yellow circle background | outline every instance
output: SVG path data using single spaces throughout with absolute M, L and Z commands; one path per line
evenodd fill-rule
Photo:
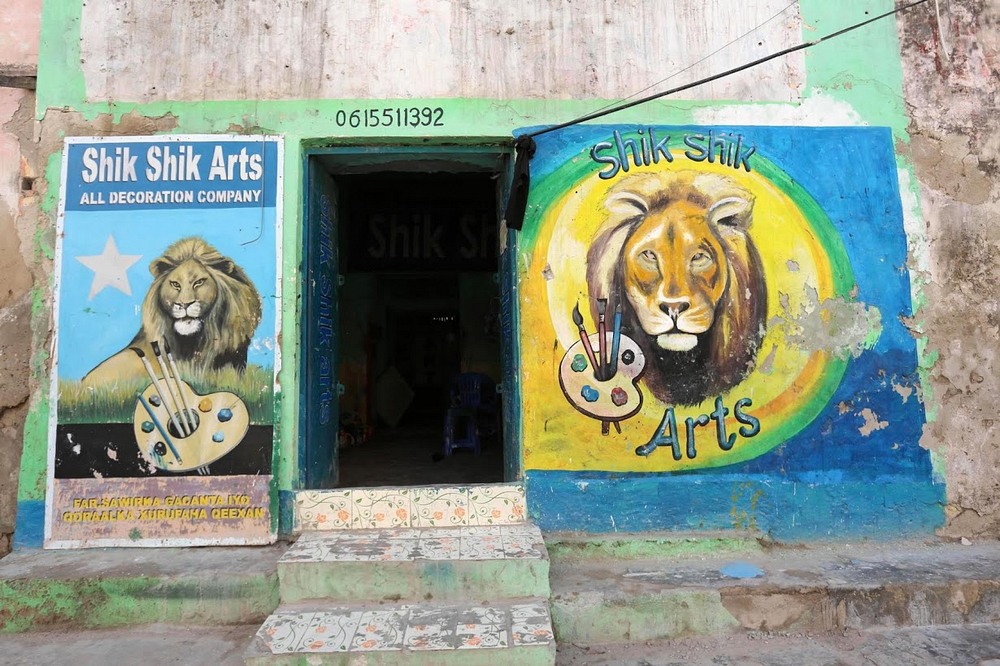
M 586 278 L 586 257 L 592 238 L 607 214 L 603 204 L 609 189 L 626 173 L 604 181 L 595 172 L 571 187 L 542 213 L 536 246 L 521 276 L 521 337 L 523 415 L 525 468 L 532 469 L 588 469 L 612 471 L 662 471 L 717 466 L 751 458 L 739 455 L 741 436 L 731 451 L 723 451 L 716 443 L 714 426 L 696 430 L 697 458 L 675 461 L 668 450 L 660 450 L 645 458 L 635 455 L 634 448 L 651 440 L 668 406 L 651 395 L 639 381 L 644 400 L 642 411 L 621 424 L 623 432 L 602 436 L 600 422 L 579 413 L 569 404 L 559 388 L 558 367 L 565 350 L 580 338 L 570 314 L 578 302 L 589 334 L 597 331 L 589 311 Z M 823 352 L 805 352 L 790 341 L 798 314 L 810 312 L 835 294 L 831 264 L 808 219 L 789 197 L 761 174 L 703 162 L 690 162 L 679 151 L 667 169 L 723 174 L 755 195 L 753 219 L 749 233 L 761 257 L 767 289 L 768 325 L 752 374 L 722 397 L 730 411 L 739 398 L 751 398 L 753 405 L 743 410 L 761 420 L 761 437 L 766 437 L 769 424 L 777 424 L 795 416 L 796 409 L 814 395 L 829 357 Z M 711 395 L 699 406 L 674 408 L 684 449 L 684 419 L 713 411 L 716 396 Z M 664 164 L 630 168 L 629 174 L 664 169 Z M 726 432 L 734 433 L 740 425 L 730 413 Z

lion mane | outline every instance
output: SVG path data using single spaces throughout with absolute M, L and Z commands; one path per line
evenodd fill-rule
M 186 371 L 198 374 L 230 367 L 242 372 L 246 368 L 249 344 L 262 315 L 261 298 L 251 280 L 240 266 L 198 236 L 177 240 L 148 265 L 154 279 L 143 300 L 141 327 L 127 347 L 100 364 L 84 377 L 84 383 L 90 385 L 145 377 L 144 367 L 132 348 L 140 349 L 152 360 L 152 342 L 168 346 L 174 358 Z
M 761 260 L 748 232 L 752 221 L 753 195 L 726 176 L 690 171 L 640 173 L 623 178 L 609 190 L 605 200 L 608 215 L 595 234 L 587 258 L 587 279 L 592 311 L 596 321 L 598 299 L 607 299 L 607 313 L 621 309 L 623 331 L 635 340 L 647 357 L 644 381 L 651 393 L 666 404 L 691 405 L 736 386 L 751 372 L 765 330 L 767 306 L 766 285 Z

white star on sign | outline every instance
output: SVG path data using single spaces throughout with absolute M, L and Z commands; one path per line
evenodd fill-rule
M 77 260 L 88 268 L 95 271 L 88 298 L 90 301 L 106 287 L 112 287 L 131 297 L 131 290 L 127 275 L 127 269 L 141 259 L 142 255 L 124 255 L 120 254 L 113 236 L 109 235 L 101 255 L 77 256 Z

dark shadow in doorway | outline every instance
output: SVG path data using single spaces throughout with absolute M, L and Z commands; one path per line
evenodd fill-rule
M 417 485 L 460 485 L 478 483 L 495 483 L 503 481 L 503 459 L 501 442 L 496 436 L 483 439 L 481 453 L 477 456 L 470 450 L 456 450 L 451 456 L 443 457 L 443 424 L 415 424 L 395 428 L 381 427 L 372 439 L 365 444 L 340 449 L 340 487 L 410 486 Z

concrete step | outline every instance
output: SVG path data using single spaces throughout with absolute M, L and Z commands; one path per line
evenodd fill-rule
M 966 624 L 816 633 L 786 632 L 742 632 L 736 635 L 685 638 L 676 640 L 582 646 L 565 643 L 559 644 L 556 663 L 562 666 L 763 666 L 1000 666 L 1000 626 L 993 624 Z
M 935 542 L 908 543 L 813 545 L 797 548 L 769 547 L 762 550 L 660 559 L 583 558 L 563 557 L 553 559 L 551 573 L 553 623 L 558 640 L 583 645 L 673 639 L 688 636 L 722 636 L 751 631 L 794 632 L 998 622 L 1000 618 L 1000 546 L 995 542 L 971 545 Z
M 245 654 L 245 663 L 251 666 L 275 664 L 412 664 L 477 666 L 554 664 L 555 646 L 548 607 L 545 598 L 530 599 L 511 599 L 490 603 L 478 602 L 450 603 L 432 602 L 378 605 L 305 604 L 283 605 L 264 622 Z
M 525 597 L 547 597 L 549 593 L 549 560 L 539 529 L 534 524 L 523 523 L 511 525 L 384 529 L 378 530 L 344 530 L 304 533 L 277 563 L 283 602 L 319 599 L 357 602 L 372 601 L 475 599 L 495 599 Z
M 284 543 L 265 547 L 131 548 L 44 551 L 35 549 L 16 551 L 0 560 L 0 632 L 40 631 L 48 628 L 111 627 L 162 622 L 178 624 L 217 625 L 260 623 L 279 603 L 277 561 L 287 547 Z

